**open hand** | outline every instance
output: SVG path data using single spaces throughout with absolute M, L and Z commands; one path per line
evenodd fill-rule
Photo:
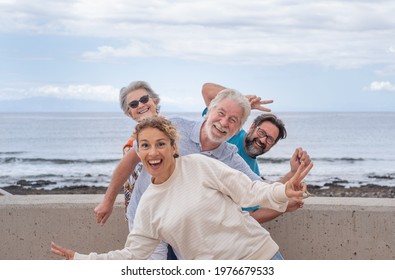
M 101 225 L 104 225 L 107 220 L 110 216 L 112 212 L 113 208 L 113 205 L 105 202 L 106 201 L 102 201 L 94 210 L 96 217 L 96 222 Z
M 51 242 L 51 252 L 55 254 L 65 258 L 67 260 L 73 260 L 74 258 L 75 252 L 72 250 L 64 248 L 58 245 L 53 242 Z

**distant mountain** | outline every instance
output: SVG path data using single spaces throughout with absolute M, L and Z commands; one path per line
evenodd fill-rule
M 88 101 L 90 100 L 79 100 L 63 99 L 53 98 L 35 97 L 33 98 L 27 98 L 22 100 L 0 101 L 0 113 L 3 112 L 122 112 L 118 102 Z M 161 112 L 189 112 L 187 108 L 183 108 L 179 106 L 171 104 L 161 104 Z M 201 110 L 199 109 L 194 111 Z
M 49 98 L 37 97 L 35 98 L 29 98 L 21 100 L 16 100 L 0 101 L 0 112 L 118 112 L 121 110 L 117 102 L 112 102 L 93 101 L 85 100 L 75 100 L 65 99 Z

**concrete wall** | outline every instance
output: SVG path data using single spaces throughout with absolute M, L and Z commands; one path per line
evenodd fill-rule
M 281 251 L 286 259 L 300 259 L 344 260 L 353 259 L 366 260 L 375 259 L 379 260 L 388 259 L 395 259 L 395 199 L 379 198 L 339 198 L 311 197 L 306 200 L 306 204 L 304 208 L 293 213 L 284 214 L 277 219 L 266 224 L 265 228 L 272 234 L 274 240 L 279 244 Z
M 21 196 L 15 195 L 13 196 L 0 196 L 0 222 L 1 226 L 0 233 L 1 238 L 0 259 L 38 259 L 42 260 L 49 259 L 59 259 L 54 255 L 50 253 L 50 242 L 52 241 L 69 248 L 76 249 L 80 252 L 89 252 L 93 250 L 104 252 L 114 249 L 123 248 L 129 228 L 125 219 L 121 196 L 119 196 L 112 214 L 110 218 L 104 226 L 100 226 L 96 222 L 93 210 L 102 199 L 103 195 L 35 195 Z
M 271 233 L 274 239 L 279 245 L 282 253 L 286 259 L 391 259 L 395 259 L 395 199 L 345 198 L 326 198 L 312 197 L 307 200 L 304 208 L 292 213 L 285 214 L 273 221 L 264 225 Z M 102 195 L 37 195 L 33 196 L 0 196 L 0 234 L 1 238 L 0 259 L 58 259 L 49 252 L 51 240 L 83 253 L 92 251 L 103 252 L 123 247 L 128 231 L 124 216 L 122 201 L 122 196 L 119 196 L 113 213 L 106 225 L 102 226 L 96 224 L 93 209 L 102 200 Z

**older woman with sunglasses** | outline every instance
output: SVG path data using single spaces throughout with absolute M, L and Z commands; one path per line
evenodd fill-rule
M 139 155 L 144 166 L 152 176 L 151 183 L 142 198 L 137 210 L 134 227 L 127 239 L 124 249 L 103 254 L 91 253 L 86 256 L 52 243 L 51 252 L 67 259 L 146 259 L 162 239 L 168 243 L 185 259 L 282 259 L 278 245 L 273 241 L 268 232 L 247 213 L 241 210 L 240 205 L 258 205 L 284 212 L 291 197 L 308 197 L 306 186 L 302 181 L 314 165 L 302 163 L 293 177 L 286 184 L 278 183 L 269 184 L 262 181 L 252 181 L 243 173 L 232 168 L 217 160 L 198 154 L 179 157 L 176 141 L 177 135 L 175 126 L 169 121 L 159 117 L 154 117 L 143 120 L 136 126 L 137 142 Z
M 160 99 L 158 94 L 154 92 L 154 91 L 146 81 L 135 81 L 126 86 L 121 89 L 119 97 L 120 105 L 124 113 L 129 117 L 138 122 L 146 118 L 158 115 L 159 111 L 159 105 Z M 134 184 L 142 168 L 142 163 L 131 163 L 130 166 L 117 165 L 117 169 L 121 170 L 129 170 L 131 166 L 136 166 L 132 174 L 126 182 L 119 182 L 116 177 L 109 184 L 118 184 L 119 186 L 124 185 L 125 203 L 125 210 L 127 207 L 130 199 Z M 114 199 L 104 199 L 95 209 L 97 220 L 104 223 L 110 215 L 112 211 L 114 203 Z M 123 151 L 124 155 L 132 148 L 135 137 L 134 132 L 133 134 L 124 146 Z M 116 196 L 106 193 L 107 197 L 115 198 Z M 113 188 L 110 188 L 106 189 L 110 192 Z M 115 189 L 119 190 L 119 188 L 114 188 Z

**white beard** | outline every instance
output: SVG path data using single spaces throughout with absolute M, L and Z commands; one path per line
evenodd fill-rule
M 207 120 L 205 128 L 207 136 L 211 142 L 220 143 L 224 142 L 230 138 L 229 134 L 227 133 L 226 135 L 219 137 L 213 133 L 212 134 L 212 129 L 216 129 L 214 126 L 214 124 L 221 129 L 227 131 L 228 133 L 228 130 L 221 127 L 221 126 L 218 122 L 214 123 L 209 123 Z

